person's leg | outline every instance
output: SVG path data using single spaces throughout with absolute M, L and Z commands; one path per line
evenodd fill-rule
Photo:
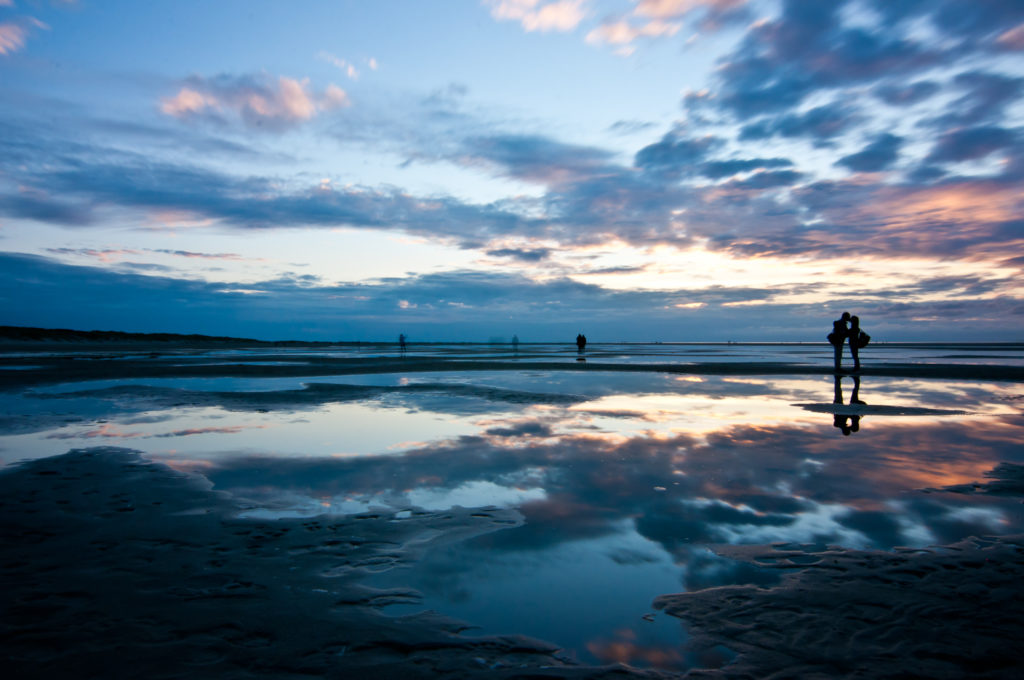
M 860 376 L 855 375 L 853 378 L 854 382 L 854 386 L 853 391 L 851 397 L 850 404 L 866 404 L 859 397 L 860 383 L 861 381 Z
M 837 372 L 841 370 L 841 365 L 842 349 L 843 345 L 840 343 L 833 343 L 834 351 L 834 368 Z
M 857 339 L 851 337 L 849 343 L 851 356 L 854 362 L 854 370 L 860 370 L 859 352 L 859 348 L 857 345 Z

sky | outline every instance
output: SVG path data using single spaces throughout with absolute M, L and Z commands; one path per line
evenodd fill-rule
M 1024 341 L 1024 4 L 1018 0 L 382 0 L 217 0 L 0 0 L 0 324 L 99 330 L 198 333 L 271 339 L 461 341 L 571 341 L 579 331 L 593 341 L 823 341 L 835 317 L 849 309 L 877 341 Z

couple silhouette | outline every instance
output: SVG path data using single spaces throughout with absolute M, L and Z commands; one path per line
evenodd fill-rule
M 838 372 L 842 370 L 841 366 L 843 345 L 848 342 L 854 365 L 853 370 L 857 372 L 861 368 L 859 356 L 859 349 L 867 345 L 870 340 L 870 336 L 860 329 L 860 321 L 858 316 L 852 316 L 847 312 L 843 312 L 842 316 L 833 322 L 833 331 L 826 336 L 828 341 L 834 348 L 834 363 L 835 371 Z

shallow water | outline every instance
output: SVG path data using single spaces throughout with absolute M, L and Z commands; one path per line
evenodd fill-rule
M 863 377 L 856 392 L 862 404 L 834 416 L 836 397 L 849 407 L 856 382 L 827 376 L 727 376 L 601 371 L 574 372 L 551 370 L 397 372 L 293 378 L 117 378 L 38 386 L 2 394 L 6 414 L 0 434 L 0 462 L 6 464 L 96 445 L 124 445 L 177 469 L 199 474 L 246 503 L 248 517 L 289 517 L 360 512 L 378 506 L 435 510 L 492 505 L 516 509 L 524 518 L 522 525 L 439 546 L 410 566 L 367 576 L 375 587 L 411 586 L 423 594 L 421 603 L 390 606 L 395 616 L 428 608 L 478 626 L 478 633 L 519 633 L 552 641 L 577 660 L 678 668 L 698 663 L 681 652 L 686 633 L 678 620 L 650 608 L 656 595 L 715 585 L 774 582 L 776 575 L 714 555 L 707 547 L 717 544 L 790 542 L 878 549 L 950 543 L 972 535 L 1024 533 L 1024 508 L 1018 498 L 944 491 L 943 487 L 981 482 L 1001 462 L 1024 464 L 1024 388 L 1018 383 Z M 742 361 L 831 362 L 831 356 L 796 346 L 649 346 L 596 347 L 585 356 L 588 363 L 664 363 L 668 361 Z M 1021 355 L 1002 348 L 880 348 L 872 360 L 1020 365 Z M 452 346 L 421 349 L 448 357 L 517 359 L 504 349 Z M 574 357 L 564 346 L 521 346 L 519 356 Z M 195 361 L 232 358 L 244 363 L 261 353 L 219 352 L 196 356 Z

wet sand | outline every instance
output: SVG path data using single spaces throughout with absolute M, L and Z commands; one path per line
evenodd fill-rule
M 375 590 L 363 578 L 417 560 L 424 550 L 520 526 L 524 517 L 514 510 L 490 507 L 429 512 L 414 508 L 304 519 L 257 520 L 238 517 L 247 508 L 203 479 L 145 460 L 129 449 L 94 447 L 13 466 L 0 472 L 0 587 L 3 591 L 1 649 L 14 677 L 156 677 L 534 678 L 681 677 L 669 671 L 581 665 L 561 656 L 554 644 L 518 636 L 474 636 L 468 625 L 431 612 L 405 617 L 384 616 L 384 606 L 417 600 L 418 593 L 405 589 Z M 715 546 L 716 555 L 787 574 L 779 585 L 739 585 L 663 594 L 654 605 L 687 623 L 695 650 L 730 649 L 737 659 L 720 669 L 691 669 L 685 677 L 716 678 L 783 677 L 1020 677 L 1015 642 L 1024 636 L 1024 536 L 980 537 L 926 550 L 871 551 L 803 545 Z M 648 364 L 532 360 L 528 352 L 510 358 L 376 357 L 322 357 L 271 352 L 224 359 L 177 349 L 118 346 L 71 352 L 52 349 L 3 358 L 0 385 L 5 390 L 105 379 L 184 377 L 298 377 L 397 372 L 504 370 L 664 372 L 688 375 L 831 375 L 831 367 L 771 362 Z M 137 386 L 110 387 L 84 392 L 95 397 L 144 399 L 161 408 L 200 405 L 252 411 L 366 398 L 398 391 L 439 389 L 429 383 L 394 387 L 310 384 L 300 389 L 260 392 L 208 391 Z M 866 367 L 861 375 L 1023 382 L 1024 369 L 1013 366 L 890 364 Z M 928 491 L 1024 497 L 1020 465 L 993 469 L 990 481 Z M 450 384 L 443 388 L 505 403 L 574 403 L 573 396 Z M 945 415 L 941 410 L 905 408 L 893 413 L 854 406 L 873 415 Z M 39 422 L 5 423 L 7 429 L 42 427 Z M 807 410 L 829 412 L 833 404 L 802 404 Z
M 483 508 L 435 513 L 413 512 L 266 522 L 234 518 L 241 509 L 199 480 L 142 460 L 130 450 L 105 447 L 77 451 L 24 465 L 0 475 L 0 534 L 4 546 L 0 586 L 4 591 L 2 648 L 7 672 L 18 678 L 123 677 L 511 677 L 507 669 L 564 667 L 550 644 L 518 637 L 474 639 L 458 635 L 466 625 L 430 615 L 391 619 L 378 613 L 379 606 L 416 596 L 404 591 L 375 591 L 359 585 L 355 578 L 411 560 L 429 542 L 458 540 L 519 523 L 514 512 Z
M 368 345 L 354 352 L 350 346 L 338 352 L 346 356 L 324 356 L 321 348 L 310 348 L 309 353 L 285 352 L 279 353 L 256 347 L 259 353 L 243 354 L 249 347 L 242 345 L 217 350 L 234 349 L 241 353 L 227 358 L 182 346 L 154 345 L 150 343 L 122 343 L 67 346 L 63 343 L 33 344 L 0 345 L 0 370 L 0 391 L 50 384 L 93 380 L 180 377 L 211 378 L 215 377 L 268 378 L 334 376 L 402 372 L 425 373 L 447 371 L 528 371 L 541 370 L 664 373 L 683 375 L 775 376 L 788 375 L 834 375 L 831 363 L 801 363 L 781 361 L 740 361 L 720 362 L 703 360 L 686 363 L 660 363 L 654 358 L 643 363 L 626 363 L 603 357 L 597 350 L 581 356 L 552 357 L 532 354 L 528 350 L 496 356 L 483 352 L 480 358 L 465 358 L 470 352 L 450 357 L 414 351 L 393 357 Z M 992 364 L 869 362 L 856 375 L 864 376 L 1024 382 L 1024 366 Z M 851 371 L 843 370 L 841 375 L 854 375 Z M 395 352 L 393 347 L 385 346 L 385 351 Z

